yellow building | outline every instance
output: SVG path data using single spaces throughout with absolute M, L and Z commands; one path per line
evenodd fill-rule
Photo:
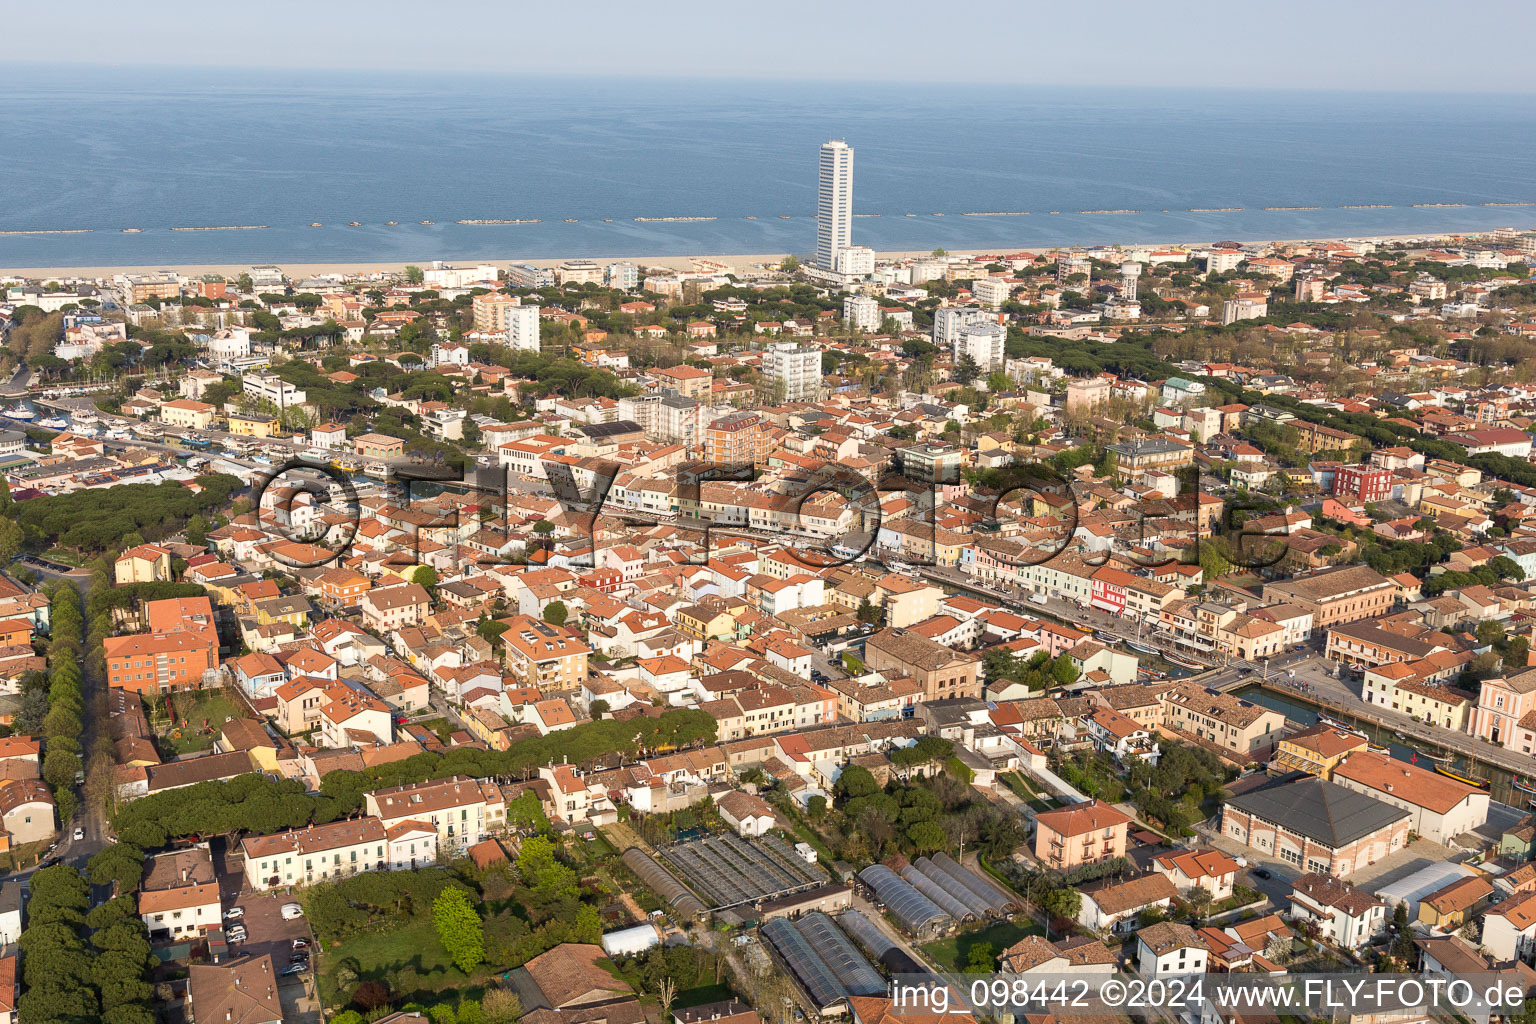
M 891 574 L 881 578 L 878 582 L 879 591 L 884 595 L 881 602 L 885 610 L 885 624 L 892 628 L 904 628 L 938 615 L 938 604 L 943 595 L 942 589 L 934 585 L 899 574 Z
M 114 563 L 115 580 L 118 585 L 144 582 L 169 581 L 172 577 L 171 552 L 155 545 L 145 544 L 124 551 Z
M 1274 761 L 1288 770 L 1297 770 L 1326 779 L 1330 777 L 1334 768 L 1351 753 L 1368 748 L 1368 741 L 1363 735 L 1347 732 L 1320 723 L 1289 736 L 1279 742 Z
M 696 640 L 718 639 L 733 636 L 737 628 L 734 616 L 722 609 L 707 607 L 703 605 L 694 605 L 676 610 L 675 621 L 677 629 L 685 635 Z
M 265 439 L 272 437 L 278 430 L 278 422 L 275 417 L 257 413 L 231 413 L 228 417 L 228 432 L 234 435 Z
M 307 628 L 308 624 L 310 607 L 307 601 L 301 597 L 279 596 L 256 601 L 253 605 L 258 625 L 269 625 L 275 622 L 285 622 L 300 629 Z
M 1419 905 L 1418 920 L 1429 927 L 1438 928 L 1447 933 L 1454 932 L 1464 924 L 1469 916 L 1479 911 L 1493 892 L 1493 887 L 1483 876 L 1468 876 L 1454 881 L 1422 898 Z
M 188 429 L 205 429 L 211 424 L 215 410 L 214 405 L 185 399 L 177 399 L 162 404 L 159 409 L 161 422 L 167 426 Z

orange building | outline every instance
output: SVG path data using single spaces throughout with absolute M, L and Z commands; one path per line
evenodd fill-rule
M 1037 814 L 1036 856 L 1051 869 L 1069 871 L 1079 866 L 1124 856 L 1129 821 L 1133 820 L 1109 804 L 1095 800 Z
M 765 463 L 772 446 L 772 439 L 761 416 L 753 412 L 737 412 L 715 421 L 705 429 L 705 459 L 716 465 L 760 465 Z
M 150 632 L 106 639 L 104 643 L 109 685 L 140 693 L 154 693 L 200 688 L 205 673 L 218 667 L 218 641 L 211 602 L 206 596 L 156 600 L 145 603 L 145 616 Z
M 205 673 L 217 667 L 217 642 L 209 632 L 180 630 L 166 633 L 151 633 L 109 638 L 104 643 L 109 685 L 140 693 L 155 693 L 200 688 Z

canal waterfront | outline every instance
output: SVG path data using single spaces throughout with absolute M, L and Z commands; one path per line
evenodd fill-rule
M 1387 747 L 1393 757 L 1433 771 L 1439 762 L 1424 754 L 1450 758 L 1446 766 L 1470 777 L 1488 780 L 1491 784 L 1490 794 L 1493 800 L 1524 810 L 1532 806 L 1533 796 L 1514 788 L 1515 774 L 1501 767 L 1417 738 L 1408 738 L 1390 728 L 1361 719 L 1345 711 L 1323 711 L 1328 717 L 1341 721 L 1365 734 L 1371 744 Z M 1303 694 L 1255 683 L 1233 690 L 1234 695 L 1279 712 L 1291 722 L 1304 728 L 1318 723 L 1320 707 Z M 1533 759 L 1533 775 L 1536 775 L 1536 759 Z M 1531 775 L 1524 779 L 1530 785 Z

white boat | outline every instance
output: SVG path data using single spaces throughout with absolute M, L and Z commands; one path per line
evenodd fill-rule
M 8 418 L 24 421 L 30 421 L 34 419 L 36 414 L 32 410 L 20 405 L 16 405 L 9 408 L 5 413 Z
M 374 462 L 366 465 L 363 472 L 367 475 L 381 480 L 387 478 L 389 474 L 389 468 L 387 464 L 380 462 Z
M 69 425 L 67 421 L 58 417 L 51 417 L 39 421 L 38 425 L 44 428 L 58 430 L 64 430 L 68 429 Z
M 303 461 L 318 466 L 324 466 L 328 464 L 330 456 L 329 452 L 323 449 L 315 448 L 310 448 L 300 453 L 298 457 Z

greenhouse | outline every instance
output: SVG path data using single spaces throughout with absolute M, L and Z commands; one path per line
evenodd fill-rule
M 955 926 L 955 919 L 927 897 L 884 865 L 876 864 L 862 870 L 859 879 L 874 891 L 876 897 L 896 919 L 900 927 L 919 938 L 930 938 L 948 931 Z
M 792 922 L 779 917 L 762 925 L 761 932 L 776 956 L 784 965 L 795 983 L 818 1012 L 825 1013 L 829 1010 L 846 1006 L 847 992 L 835 972 L 815 950 L 810 942 Z
M 917 864 L 909 864 L 902 869 L 901 877 L 937 905 L 940 909 L 960 923 L 965 923 L 976 920 L 984 915 L 971 906 L 968 900 L 954 893 L 951 886 L 922 872 Z
M 869 961 L 860 953 L 851 939 L 839 929 L 826 914 L 816 911 L 804 915 L 796 923 L 799 930 L 826 964 L 831 968 L 848 995 L 878 995 L 885 991 L 885 982 Z
M 860 911 L 851 909 L 836 917 L 835 921 L 841 929 L 856 941 L 863 949 L 892 975 L 909 975 L 930 973 Z
M 707 837 L 670 846 L 660 851 L 661 859 L 715 910 L 777 898 L 825 884 L 828 878 L 824 869 L 800 859 L 779 839 L 772 837 L 753 842 L 732 834 Z
M 640 880 L 674 910 L 685 917 L 702 915 L 706 909 L 701 901 L 685 888 L 681 882 L 645 852 L 632 847 L 623 854 L 623 862 Z
M 1022 910 L 1022 903 L 985 874 L 959 864 L 945 853 L 940 852 L 933 855 L 932 862 L 936 867 L 967 888 L 987 904 L 991 911 L 998 916 L 1005 916 Z

